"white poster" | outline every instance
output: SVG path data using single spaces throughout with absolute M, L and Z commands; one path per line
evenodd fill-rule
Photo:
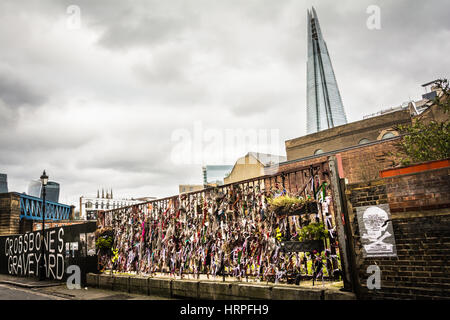
M 380 204 L 380 205 L 357 207 L 357 216 L 363 251 L 363 257 L 396 257 L 396 249 L 394 233 L 388 204 Z

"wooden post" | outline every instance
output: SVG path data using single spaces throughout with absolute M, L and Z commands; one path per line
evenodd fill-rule
M 351 277 L 351 273 L 349 261 L 348 252 L 347 238 L 344 226 L 345 222 L 343 203 L 343 196 L 345 196 L 341 193 L 340 182 L 340 178 L 338 172 L 336 157 L 330 155 L 329 160 L 331 186 L 333 193 L 333 197 L 335 209 L 335 217 L 338 240 L 340 257 L 341 257 L 341 264 L 343 273 L 344 287 L 347 290 L 352 290 Z
M 354 246 L 352 229 L 350 224 L 349 213 L 348 199 L 345 193 L 346 188 L 345 187 L 345 179 L 340 179 L 340 183 L 341 191 L 345 196 L 345 201 L 343 201 L 343 205 L 345 224 L 345 231 L 347 236 L 348 246 L 348 255 L 349 261 L 351 268 L 351 276 L 352 286 L 353 290 L 357 297 L 357 298 L 361 298 L 361 285 L 359 280 L 358 269 L 356 261 L 355 250 Z

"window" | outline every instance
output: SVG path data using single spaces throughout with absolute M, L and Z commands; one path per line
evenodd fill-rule
M 93 205 L 92 202 L 88 201 L 85 205 L 85 208 L 89 209 L 92 208 Z
M 369 139 L 365 138 L 364 138 L 360 140 L 358 144 L 360 145 L 369 143 L 371 141 Z
M 97 210 L 99 207 L 99 206 L 98 202 L 96 202 L 95 207 Z
M 381 139 L 384 140 L 382 139 L 387 139 L 392 138 L 396 136 L 393 132 L 388 132 L 384 134 Z
M 319 149 L 315 151 L 314 154 L 315 155 L 322 154 L 325 152 L 321 149 Z

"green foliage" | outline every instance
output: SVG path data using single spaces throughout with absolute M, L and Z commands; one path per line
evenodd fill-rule
M 99 237 L 96 241 L 96 247 L 105 252 L 108 251 L 110 251 L 113 245 L 113 238 L 108 236 L 109 237 Z
M 437 97 L 435 98 L 434 103 L 438 105 L 443 109 L 445 113 L 448 113 L 450 109 L 450 98 L 449 100 L 450 92 L 450 87 L 448 79 L 442 79 L 437 81 L 437 87 L 443 91 L 443 95 L 441 98 Z
M 402 165 L 407 165 L 415 163 L 436 160 L 446 159 L 450 157 L 450 124 L 448 121 L 442 123 L 432 122 L 428 124 L 424 124 L 418 121 L 411 126 L 402 126 L 398 129 L 405 135 L 402 140 L 398 145 L 400 151 L 401 157 L 400 161 Z
M 96 246 L 99 250 L 100 248 L 101 253 L 106 255 L 110 255 L 113 253 L 112 249 L 114 241 L 114 232 L 112 228 L 108 227 L 109 228 L 102 228 L 97 230 L 95 234 L 96 234 Z
M 291 211 L 298 209 L 304 205 L 305 204 L 311 202 L 315 202 L 315 200 L 310 198 L 306 199 L 303 198 L 291 197 L 287 195 L 283 195 L 275 198 L 269 198 L 268 201 L 269 205 L 269 209 L 279 214 L 285 214 Z
M 395 128 L 403 135 L 403 139 L 396 145 L 400 152 L 396 155 L 400 160 L 400 165 L 408 165 L 421 162 L 446 159 L 450 157 L 450 126 L 449 121 L 424 123 L 419 119 L 410 126 L 402 125 Z M 446 114 L 450 108 L 450 93 L 448 80 L 441 80 L 436 84 L 443 92 L 442 96 L 435 99 L 434 104 L 440 107 Z
M 302 203 L 302 199 L 300 198 L 292 197 L 285 195 L 284 196 L 280 196 L 273 199 L 272 198 L 268 199 L 269 204 L 274 208 L 279 207 L 289 207 L 293 205 L 293 204 Z
M 310 224 L 302 228 L 299 233 L 299 241 L 318 240 L 322 240 L 326 238 L 327 236 L 327 232 L 324 227 L 323 223 L 310 223 Z

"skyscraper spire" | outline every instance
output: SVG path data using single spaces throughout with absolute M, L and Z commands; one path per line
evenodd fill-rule
M 326 44 L 323 38 L 322 33 L 316 11 L 313 6 L 311 11 L 307 10 L 308 28 L 308 51 L 307 74 L 307 134 L 313 133 L 347 123 L 345 112 Z

